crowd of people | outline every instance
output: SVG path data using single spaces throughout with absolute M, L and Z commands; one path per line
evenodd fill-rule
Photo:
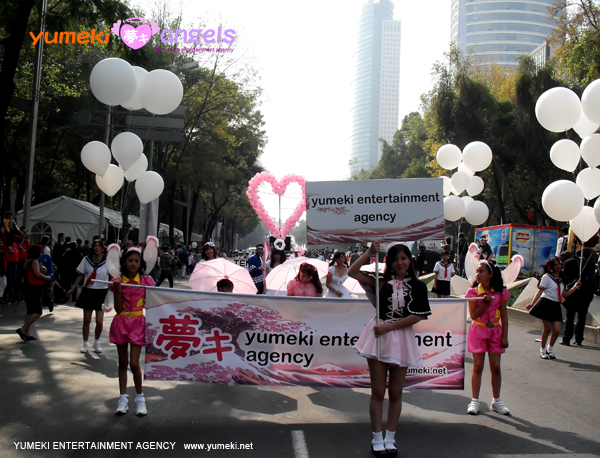
M 114 291 L 114 306 L 116 314 L 111 323 L 108 339 L 117 346 L 119 365 L 119 395 L 116 414 L 123 415 L 128 411 L 127 374 L 131 368 L 135 389 L 136 415 L 147 415 L 142 383 L 142 372 L 139 361 L 144 339 L 145 320 L 144 316 L 145 288 L 126 288 L 126 285 L 159 286 L 167 279 L 172 289 L 175 276 L 190 276 L 197 264 L 217 259 L 219 252 L 212 242 L 193 248 L 161 246 L 155 268 L 147 273 L 142 247 L 129 242 L 123 245 L 120 261 L 121 276 L 111 278 L 108 272 L 105 242 L 96 236 L 92 241 L 71 240 L 59 233 L 57 243 L 50 249 L 50 239 L 45 235 L 38 244 L 32 244 L 27 230 L 17 226 L 9 213 L 0 230 L 0 289 L 4 302 L 26 300 L 26 314 L 23 325 L 15 331 L 23 342 L 36 341 L 31 329 L 46 305 L 51 312 L 55 302 L 71 300 L 83 311 L 81 352 L 102 352 L 101 339 L 108 290 Z M 397 454 L 395 436 L 402 408 L 402 392 L 408 367 L 422 363 L 422 356 L 416 341 L 413 326 L 431 315 L 426 285 L 419 278 L 418 260 L 404 243 L 391 243 L 383 253 L 378 243 L 349 251 L 310 250 L 307 257 L 320 257 L 331 262 L 324 282 L 329 298 L 346 298 L 351 296 L 344 284 L 349 277 L 356 279 L 367 292 L 379 289 L 379 322 L 374 318 L 366 325 L 354 348 L 359 354 L 367 359 L 371 382 L 370 414 L 372 431 L 371 452 L 378 456 Z M 501 356 L 508 347 L 508 317 L 506 305 L 509 295 L 486 239 L 482 237 L 475 280 L 466 294 L 471 321 L 466 346 L 473 357 L 472 396 L 466 412 L 473 415 L 479 414 L 481 381 L 487 353 L 491 374 L 492 410 L 503 415 L 511 413 L 501 399 Z M 567 309 L 567 322 L 562 344 L 569 346 L 574 335 L 576 345 L 582 345 L 586 313 L 596 288 L 595 279 L 598 258 L 595 250 L 598 240 L 597 236 L 584 243 L 581 250 L 574 254 L 568 250 L 549 260 L 537 294 L 527 308 L 543 322 L 540 353 L 542 359 L 555 359 L 554 348 L 562 323 L 562 305 Z M 440 298 L 450 296 L 450 278 L 465 269 L 463 251 L 466 242 L 461 233 L 454 250 L 446 239 L 434 268 L 434 290 Z M 260 294 L 265 294 L 265 278 L 286 261 L 287 252 L 272 248 L 266 266 L 263 256 L 265 247 L 260 243 L 248 261 L 248 270 Z M 297 275 L 286 284 L 287 296 L 322 297 L 325 290 L 317 269 L 309 262 L 299 264 Z M 373 261 L 377 255 L 385 267 L 379 277 L 360 269 Z M 217 292 L 231 293 L 235 286 L 228 278 L 217 281 Z M 384 398 L 387 391 L 389 399 L 386 428 L 383 432 Z M 94 341 L 90 346 L 89 338 L 95 313 Z M 574 326 L 576 314 L 579 322 Z

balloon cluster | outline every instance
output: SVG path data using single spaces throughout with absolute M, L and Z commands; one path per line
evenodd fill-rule
M 444 218 L 450 221 L 456 221 L 464 217 L 468 222 L 474 226 L 483 224 L 489 217 L 489 209 L 483 201 L 476 201 L 472 198 L 478 195 L 484 190 L 484 183 L 481 177 L 475 175 L 475 172 L 484 171 L 492 162 L 492 152 L 488 144 L 478 141 L 467 144 L 462 152 L 457 146 L 450 144 L 443 145 L 437 152 L 437 161 L 440 166 L 448 171 L 457 168 L 451 178 L 442 175 L 444 194 Z M 459 197 L 465 190 L 468 195 Z
M 148 72 L 143 68 L 131 65 L 127 62 L 118 58 L 107 58 L 97 63 L 92 70 L 90 77 L 90 85 L 92 93 L 102 103 L 113 106 L 120 105 L 129 110 L 138 110 L 143 108 L 156 115 L 164 115 L 172 112 L 180 105 L 183 95 L 183 87 L 181 82 L 175 74 L 167 70 L 159 69 Z
M 262 172 L 256 174 L 249 182 L 248 188 L 246 193 L 250 201 L 251 205 L 272 235 L 278 238 L 284 239 L 295 226 L 306 209 L 305 177 L 293 174 L 286 175 L 279 181 L 271 174 L 267 172 Z M 280 229 L 277 224 L 270 216 L 262 203 L 258 194 L 258 186 L 264 182 L 269 183 L 275 193 L 280 197 L 284 195 L 287 187 L 291 183 L 297 183 L 300 185 L 302 196 L 300 201 L 290 216 Z
M 565 139 L 559 140 L 551 147 L 550 156 L 552 163 L 560 169 L 574 173 L 579 165 L 582 158 L 588 166 L 578 173 L 574 182 L 567 180 L 558 180 L 547 186 L 542 196 L 542 205 L 546 213 L 556 221 L 569 221 L 572 230 L 582 240 L 587 240 L 597 233 L 600 228 L 600 199 L 597 199 L 593 208 L 586 205 L 586 201 L 592 200 L 600 195 L 600 157 L 600 134 L 595 133 L 600 125 L 600 78 L 591 83 L 584 91 L 581 99 L 570 89 L 563 87 L 552 88 L 541 95 L 536 103 L 535 112 L 539 123 L 546 129 L 552 132 L 563 132 L 572 128 L 582 140 L 580 145 L 571 140 Z
M 170 71 L 162 70 L 147 71 L 140 67 L 131 66 L 128 62 L 118 58 L 107 58 L 97 63 L 90 74 L 90 86 L 93 94 L 102 103 L 113 106 L 120 105 L 129 110 L 145 109 L 156 115 L 168 114 L 177 108 L 181 102 L 183 94 L 183 86 L 178 77 Z M 85 145 L 81 152 L 81 160 L 85 167 L 96 175 L 96 182 L 100 190 L 110 197 L 114 196 L 121 188 L 125 180 L 135 183 L 136 192 L 142 204 L 146 204 L 159 197 L 164 189 L 164 181 L 160 175 L 152 171 L 147 171 L 148 161 L 143 152 L 143 141 L 136 135 L 130 132 L 122 132 L 114 138 L 109 149 L 107 145 L 98 141 L 92 141 Z M 119 165 L 111 164 L 111 153 Z

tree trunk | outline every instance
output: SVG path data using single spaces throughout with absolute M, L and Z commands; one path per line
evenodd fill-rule
M 14 79 L 19 60 L 20 54 L 26 34 L 28 20 L 35 2 L 32 0 L 19 0 L 15 15 L 12 20 L 8 21 L 9 26 L 7 36 L 1 43 L 3 51 L 2 62 L 2 67 L 0 71 L 0 110 L 0 164 L 7 164 L 5 146 L 7 122 L 6 118 L 9 105 L 15 90 L 15 86 Z M 0 185 L 6 185 L 8 182 L 8 189 L 10 189 L 10 181 L 12 177 L 8 175 L 8 167 L 3 167 L 4 171 Z M 10 207 L 10 192 L 3 194 L 2 208 L 5 210 Z

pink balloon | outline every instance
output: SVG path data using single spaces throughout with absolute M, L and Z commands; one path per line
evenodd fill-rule
M 262 172 L 257 174 L 249 181 L 248 185 L 247 195 L 253 208 L 256 212 L 258 216 L 263 222 L 272 235 L 282 238 L 285 238 L 288 234 L 296 225 L 306 208 L 305 178 L 295 174 L 291 174 L 284 176 L 281 180 L 277 180 L 273 175 L 267 172 Z M 284 195 L 288 185 L 292 183 L 299 183 L 302 194 L 302 198 L 290 217 L 286 221 L 280 230 L 276 222 L 271 218 L 261 202 L 258 193 L 258 186 L 265 182 L 270 184 L 274 193 L 280 196 Z

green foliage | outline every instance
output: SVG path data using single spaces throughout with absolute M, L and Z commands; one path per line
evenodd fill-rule
M 558 26 L 553 37 L 553 41 L 558 44 L 559 48 L 557 52 L 559 69 L 565 72 L 573 84 L 585 86 L 594 80 L 600 78 L 600 32 L 599 28 L 600 18 L 600 7 L 597 1 L 591 0 L 574 0 L 570 1 L 560 0 L 553 6 L 552 13 L 558 15 L 559 19 Z
M 201 233 L 207 241 L 218 221 L 223 223 L 226 242 L 230 247 L 235 233 L 246 234 L 257 225 L 257 219 L 244 193 L 248 180 L 261 169 L 259 159 L 266 140 L 258 100 L 262 91 L 255 83 L 255 71 L 245 63 L 224 55 L 204 56 L 199 68 L 177 72 L 184 86 L 185 122 L 185 141 L 181 144 L 155 142 L 153 168 L 162 175 L 166 186 L 160 204 L 160 219 L 184 230 L 186 224 L 186 209 L 172 204 L 174 200 L 187 201 L 188 186 L 191 186 L 191 211 L 192 231 Z M 132 51 L 113 35 L 108 44 L 48 45 L 44 47 L 34 182 L 34 204 L 62 195 L 98 203 L 99 193 L 93 175 L 84 168 L 80 159 L 81 148 L 90 140 L 104 141 L 104 126 L 81 126 L 76 122 L 75 113 L 83 109 L 96 111 L 92 121 L 102 124 L 106 107 L 94 98 L 89 88 L 89 75 L 96 62 L 108 57 L 119 57 L 149 70 L 176 67 L 199 58 L 191 53 L 155 53 L 151 45 Z M 116 20 L 144 14 L 130 11 L 125 4 L 114 0 L 52 1 L 48 5 L 47 31 L 109 29 Z M 29 145 L 28 129 L 31 115 L 14 108 L 7 108 L 6 122 L 0 133 L 1 144 L 9 153 L 3 167 L 2 205 L 8 209 L 10 194 L 17 192 L 17 212 L 23 197 Z M 37 8 L 32 8 L 27 23 L 26 38 L 19 52 L 19 62 L 15 70 L 15 96 L 30 100 L 34 69 L 35 50 L 28 33 L 38 29 Z M 126 185 L 113 199 L 107 199 L 107 205 L 120 210 L 130 207 L 129 212 L 136 215 L 139 209 L 135 195 Z M 2 2 L 0 12 L 6 13 L 0 19 L 0 40 L 7 37 L 11 15 L 16 14 L 18 1 Z M 174 16 L 167 10 L 151 15 L 163 26 L 180 23 L 181 14 Z M 124 125 L 124 116 L 122 107 L 116 107 L 112 123 Z M 121 131 L 114 127 L 111 138 Z M 2 61 L 2 73 L 6 70 L 6 61 Z M 145 142 L 147 155 L 150 142 Z

